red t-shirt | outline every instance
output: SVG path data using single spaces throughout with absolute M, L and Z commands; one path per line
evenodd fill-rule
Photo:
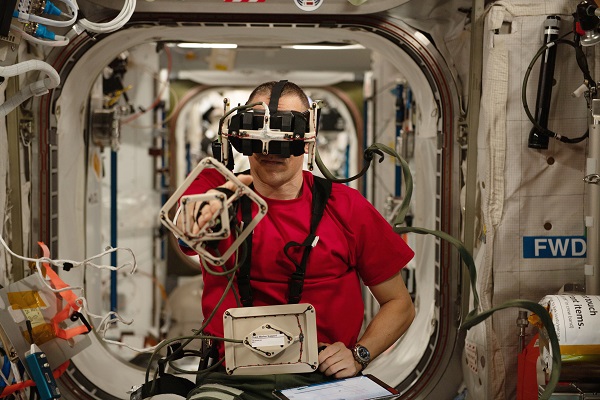
M 307 263 L 304 285 L 300 303 L 310 303 L 315 307 L 317 320 L 318 341 L 326 343 L 343 342 L 348 348 L 355 345 L 363 321 L 364 311 L 359 276 L 367 286 L 377 285 L 390 278 L 403 268 L 412 258 L 414 253 L 375 208 L 356 190 L 341 184 L 334 183 L 324 214 L 317 228 L 318 244 L 312 249 Z M 284 253 L 284 246 L 291 241 L 302 243 L 310 232 L 313 177 L 312 173 L 303 171 L 303 189 L 300 197 L 292 200 L 279 200 L 264 198 L 268 205 L 268 212 L 253 231 L 250 274 L 255 306 L 287 304 L 289 277 L 297 269 Z M 202 299 L 202 310 L 205 317 L 210 315 L 222 295 L 228 278 L 211 275 L 203 270 L 204 278 L 204 289 Z M 225 178 L 215 170 L 205 169 L 188 189 L 185 194 L 203 193 L 225 182 Z M 236 307 L 235 295 L 230 291 L 220 308 L 208 325 L 205 333 L 223 337 L 222 315 L 226 309 Z M 291 247 L 288 252 L 299 264 L 304 247 Z M 228 263 L 228 270 L 233 266 L 233 256 Z M 240 209 L 237 218 L 241 220 Z M 233 285 L 237 291 L 237 282 Z

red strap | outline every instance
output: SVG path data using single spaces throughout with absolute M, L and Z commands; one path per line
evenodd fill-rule
M 80 308 L 76 302 L 77 296 L 70 290 L 60 291 L 59 294 L 68 304 L 52 318 L 51 323 L 56 337 L 67 340 L 77 335 L 90 332 L 85 325 L 82 325 L 66 329 L 59 328 L 59 323 L 71 317 L 71 309 L 78 312 Z M 46 275 L 49 279 L 55 289 L 62 289 L 68 286 L 55 272 L 49 265 L 47 262 L 42 263 L 45 268 Z M 44 257 L 49 258 L 50 254 L 48 247 L 42 242 L 38 242 L 39 246 L 42 248 Z
M 585 36 L 585 31 L 581 26 L 580 22 L 576 22 L 575 26 L 575 30 L 578 35 L 581 36 Z
M 35 382 L 32 380 L 27 380 L 19 383 L 7 386 L 2 390 L 0 394 L 0 398 L 3 398 L 17 391 L 23 390 L 24 388 L 34 386 Z M 70 360 L 67 360 L 53 371 L 53 375 L 55 379 L 58 379 L 66 370 L 70 364 Z

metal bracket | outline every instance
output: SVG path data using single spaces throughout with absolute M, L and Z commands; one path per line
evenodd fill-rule
M 584 182 L 588 184 L 596 184 L 596 185 L 600 184 L 600 174 L 588 174 L 590 175 L 586 175 L 583 179 Z
M 213 158 L 209 157 L 204 159 L 199 163 L 162 207 L 159 216 L 161 223 L 187 245 L 194 250 L 204 259 L 213 265 L 223 265 L 238 248 L 262 218 L 266 215 L 268 207 L 265 201 L 247 186 L 242 183 L 238 178 L 221 163 Z M 258 213 L 243 229 L 228 249 L 219 257 L 212 254 L 203 246 L 205 242 L 220 239 L 227 239 L 231 233 L 226 223 L 229 219 L 228 208 L 242 196 L 246 196 L 258 206 Z M 203 201 L 214 199 L 221 201 L 221 207 L 213 216 L 211 220 L 213 223 L 217 218 L 221 218 L 221 230 L 213 231 L 214 224 L 208 223 L 196 234 L 192 234 L 186 222 L 183 229 L 178 228 L 175 223 L 168 218 L 168 212 L 181 200 L 182 206 L 181 210 L 184 221 L 192 220 L 193 216 L 189 215 L 190 210 L 185 205 L 191 201 Z M 237 185 L 233 195 L 226 199 L 223 193 L 186 196 L 182 196 L 196 178 L 205 168 L 214 168 L 228 180 Z
M 224 337 L 235 340 L 225 342 L 225 361 L 227 375 L 251 375 L 297 373 L 309 373 L 315 371 L 318 367 L 318 350 L 316 320 L 316 309 L 308 303 L 234 308 L 226 310 L 223 316 Z

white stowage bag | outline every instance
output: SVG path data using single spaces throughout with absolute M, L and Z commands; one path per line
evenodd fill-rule
M 565 294 L 546 296 L 539 302 L 549 310 L 559 341 L 562 365 L 560 376 L 562 382 L 595 382 L 600 373 L 600 317 L 600 296 L 594 295 L 580 295 Z M 552 361 L 552 351 L 545 335 L 540 335 L 540 356 L 538 363 L 538 384 L 543 385 L 547 382 L 553 368 Z
M 565 294 L 546 296 L 539 302 L 549 310 L 561 346 L 568 345 L 600 345 L 600 302 L 600 296 L 596 295 L 578 295 Z

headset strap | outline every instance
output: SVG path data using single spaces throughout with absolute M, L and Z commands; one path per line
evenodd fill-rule
M 274 85 L 272 89 L 269 104 L 269 112 L 272 114 L 276 112 L 277 112 L 279 100 L 280 99 L 283 88 L 288 81 L 286 80 L 281 80 Z

